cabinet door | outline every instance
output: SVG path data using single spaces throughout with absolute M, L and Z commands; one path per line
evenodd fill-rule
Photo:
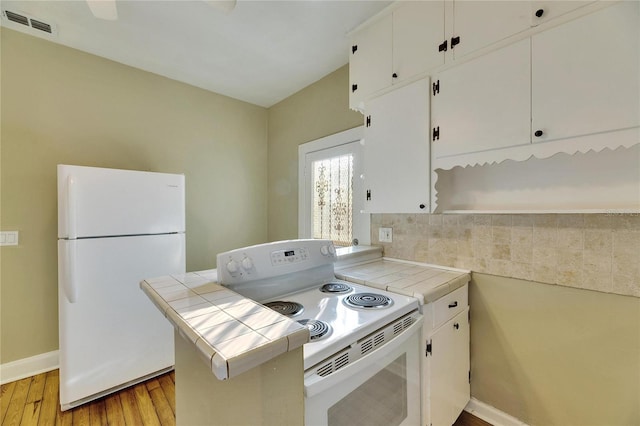
M 368 213 L 401 213 L 428 212 L 430 163 L 429 158 L 429 141 L 428 122 L 429 112 L 428 79 L 423 79 L 400 88 L 368 102 L 365 120 L 364 149 L 364 181 L 368 196 L 364 206 Z
M 431 337 L 432 353 L 427 356 L 428 370 L 427 385 L 429 389 L 430 401 L 430 411 L 428 417 L 432 426 L 452 425 L 463 410 L 470 398 L 470 385 L 469 381 L 470 361 L 469 346 L 470 342 L 468 312 L 467 308 L 434 332 Z
M 349 91 L 350 95 L 349 104 L 352 109 L 364 110 L 364 99 L 375 92 L 391 85 L 392 75 L 392 16 L 388 15 L 366 27 L 353 36 L 349 64 L 349 74 L 350 78 Z
M 437 86 L 439 90 L 432 89 L 432 151 L 437 158 L 530 143 L 530 40 L 526 39 L 509 46 L 444 71 L 433 78 L 433 85 Z
M 532 0 L 531 3 L 531 14 L 530 12 L 532 26 L 536 26 L 551 19 L 555 18 L 573 10 L 577 9 L 595 1 L 593 0 L 588 1 L 568 0 L 561 1 L 559 0 Z
M 393 12 L 393 73 L 398 76 L 394 78 L 394 83 L 399 82 L 444 64 L 444 56 L 438 49 L 438 45 L 445 39 L 444 28 L 444 1 L 414 1 L 405 3 Z
M 636 1 L 620 2 L 602 10 L 541 33 L 532 37 L 532 130 L 534 143 L 639 126 L 640 116 L 639 101 L 640 3 Z
M 455 0 L 453 4 L 454 9 L 453 26 L 451 30 L 452 37 L 459 38 L 459 43 L 451 46 L 455 59 L 499 41 L 530 28 L 531 20 L 530 16 L 531 10 L 529 2 L 525 1 L 483 1 Z

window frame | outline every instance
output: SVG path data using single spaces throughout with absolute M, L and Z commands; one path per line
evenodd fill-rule
M 336 149 L 336 153 L 341 147 L 356 142 L 362 147 L 354 154 L 353 197 L 353 218 L 353 238 L 358 238 L 358 245 L 370 245 L 370 215 L 364 212 L 364 185 L 362 177 L 363 169 L 363 146 L 364 126 L 360 126 L 299 145 L 298 150 L 298 238 L 313 238 L 312 221 L 312 195 L 311 191 L 312 171 L 307 166 L 309 160 L 319 155 L 321 151 Z

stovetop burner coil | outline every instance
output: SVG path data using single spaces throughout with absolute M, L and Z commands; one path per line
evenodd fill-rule
M 297 322 L 302 325 L 307 327 L 310 332 L 310 341 L 315 341 L 327 336 L 331 330 L 330 325 L 320 320 L 308 319 L 298 320 Z
M 337 294 L 350 292 L 352 288 L 348 285 L 344 283 L 336 282 L 329 282 L 331 283 L 324 284 L 319 290 L 325 293 L 332 293 Z
M 392 299 L 384 295 L 373 293 L 355 293 L 344 298 L 344 303 L 348 306 L 356 308 L 372 309 L 388 307 L 392 305 L 393 301 Z
M 263 304 L 267 307 L 283 315 L 291 317 L 301 314 L 304 310 L 304 306 L 299 303 L 291 301 L 274 301 Z

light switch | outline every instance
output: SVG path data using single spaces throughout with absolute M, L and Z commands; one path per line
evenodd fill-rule
M 19 241 L 19 232 L 17 231 L 4 231 L 0 232 L 0 246 L 14 246 L 18 245 Z

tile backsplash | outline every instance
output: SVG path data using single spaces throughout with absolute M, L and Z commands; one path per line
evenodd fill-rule
M 386 257 L 402 259 L 467 269 L 478 272 L 623 295 L 640 297 L 640 215 L 633 213 L 616 214 L 371 214 L 371 244 L 382 246 Z M 379 227 L 393 227 L 393 243 L 381 243 L 378 239 Z

